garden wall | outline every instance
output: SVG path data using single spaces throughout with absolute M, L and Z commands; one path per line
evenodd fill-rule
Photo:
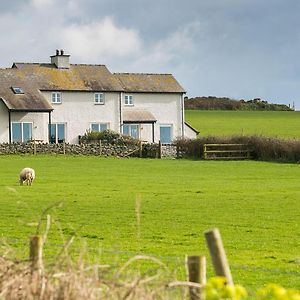
M 176 146 L 169 145 L 161 147 L 161 154 L 159 154 L 160 148 L 159 144 L 142 144 L 110 143 L 102 141 L 96 141 L 87 143 L 75 144 L 60 143 L 60 144 L 37 143 L 33 142 L 23 143 L 14 143 L 10 144 L 6 143 L 0 144 L 0 155 L 17 154 L 56 154 L 79 155 L 111 156 L 120 157 L 133 157 L 156 158 L 162 157 L 163 158 L 177 158 Z

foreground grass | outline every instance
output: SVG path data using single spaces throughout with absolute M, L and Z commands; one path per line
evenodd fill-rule
M 62 202 L 62 206 L 51 210 L 53 222 L 45 249 L 46 256 L 51 258 L 60 251 L 63 241 L 73 234 L 77 234 L 72 249 L 76 254 L 80 243 L 86 240 L 88 252 L 87 259 L 91 261 L 100 260 L 111 263 L 126 260 L 137 253 L 152 254 L 158 257 L 170 267 L 178 269 L 178 276 L 184 276 L 184 255 L 201 254 L 208 255 L 203 236 L 203 231 L 216 226 L 221 231 L 235 282 L 251 288 L 261 287 L 264 283 L 273 282 L 288 287 L 299 288 L 300 241 L 299 214 L 300 208 L 299 165 L 266 163 L 249 161 L 239 162 L 216 162 L 177 160 L 109 159 L 93 157 L 33 156 L 1 156 L 0 161 L 0 202 L 1 208 L 0 233 L 21 257 L 27 257 L 27 237 L 35 232 L 35 224 L 39 219 L 43 210 L 57 202 Z M 27 165 L 36 169 L 37 179 L 32 187 L 18 187 L 17 178 L 18 171 Z M 140 218 L 140 227 L 136 224 Z M 212 276 L 211 267 L 208 276 Z
M 250 135 L 258 135 L 287 138 L 300 138 L 300 112 L 270 111 L 216 111 L 186 110 L 186 121 L 199 130 L 201 136 L 212 135 L 239 135 L 243 134 Z

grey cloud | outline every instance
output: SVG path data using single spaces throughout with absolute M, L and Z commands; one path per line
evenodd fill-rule
M 246 98 L 261 97 L 268 100 L 289 102 L 298 100 L 300 105 L 300 91 L 298 87 L 300 79 L 300 64 L 299 60 L 300 46 L 300 1 L 296 0 L 190 0 L 186 1 L 176 0 L 171 1 L 167 0 L 154 1 L 144 0 L 71 0 L 59 1 L 60 5 L 43 10 L 35 11 L 29 8 L 31 1 L 0 1 L 0 35 L 2 62 L 6 67 L 14 60 L 32 61 L 45 60 L 58 47 L 62 47 L 63 42 L 60 38 L 60 31 L 68 32 L 68 28 L 77 28 L 82 33 L 79 28 L 92 28 L 94 22 L 99 27 L 106 18 L 112 20 L 112 29 L 118 33 L 134 32 L 135 39 L 130 42 L 139 45 L 137 50 L 122 57 L 119 52 L 117 56 L 107 55 L 99 43 L 94 43 L 94 61 L 84 61 L 84 48 L 76 57 L 75 53 L 71 58 L 78 59 L 83 56 L 81 62 L 105 63 L 114 71 L 159 72 L 172 72 L 186 89 L 189 96 L 212 95 Z M 126 44 L 126 34 L 122 40 Z M 95 36 L 101 36 L 96 31 Z M 119 42 L 117 47 L 122 47 Z M 126 49 L 131 49 L 129 45 Z

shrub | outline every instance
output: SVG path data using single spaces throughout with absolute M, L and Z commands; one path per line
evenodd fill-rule
M 257 160 L 268 161 L 291 162 L 300 162 L 300 140 L 288 140 L 273 138 L 258 136 L 232 136 L 226 137 L 210 136 L 189 140 L 191 139 L 185 139 L 177 140 L 176 143 L 179 147 L 179 148 L 186 158 L 203 159 L 203 148 L 204 144 L 211 143 L 222 144 L 231 143 L 235 143 L 246 144 L 251 150 L 252 157 Z
M 84 135 L 80 137 L 80 142 L 83 143 L 92 143 L 96 141 L 105 141 L 111 144 L 128 145 L 137 145 L 140 141 L 129 136 L 121 134 L 109 129 L 103 131 L 99 132 L 93 131 L 87 131 Z

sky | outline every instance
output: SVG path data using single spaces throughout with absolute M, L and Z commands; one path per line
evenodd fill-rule
M 275 103 L 295 104 L 300 110 L 300 0 L 111 0 L 0 0 L 0 68 L 11 67 L 13 62 L 49 62 L 56 49 L 64 49 L 65 53 L 70 55 L 70 63 L 105 64 L 111 72 L 164 73 L 172 73 L 187 92 L 187 97 L 206 96 L 221 96 L 245 100 L 259 98 Z

